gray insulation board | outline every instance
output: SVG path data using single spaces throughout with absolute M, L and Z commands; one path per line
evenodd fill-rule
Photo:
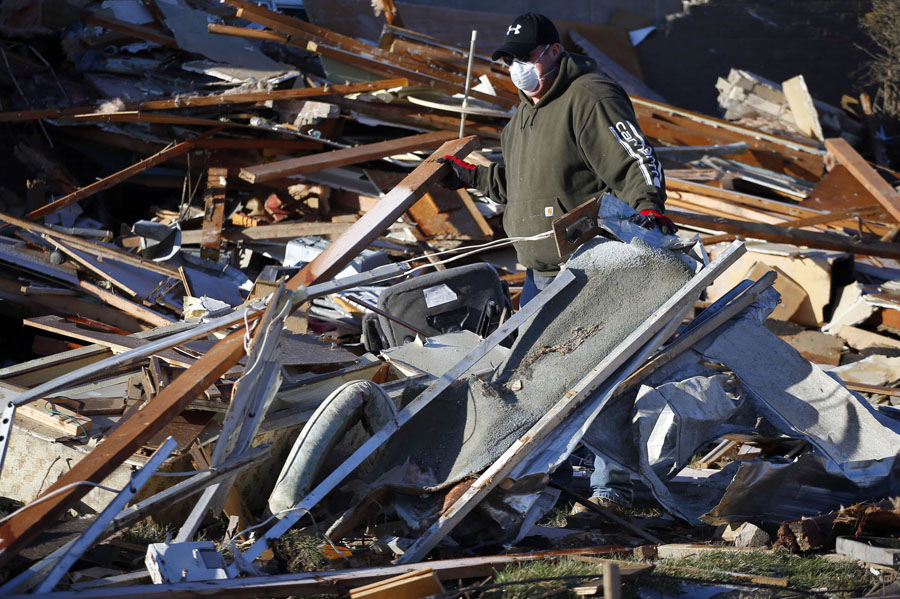
M 877 413 L 871 405 L 859 399 L 833 378 L 801 356 L 799 352 L 752 320 L 743 319 L 732 325 L 699 351 L 707 358 L 724 364 L 736 374 L 765 413 L 807 437 L 813 445 L 838 464 L 890 458 L 900 454 L 900 436 L 885 424 L 883 416 Z
M 430 488 L 440 488 L 456 482 L 490 465 L 522 434 L 547 412 L 561 397 L 656 309 L 682 287 L 692 274 L 679 259 L 667 251 L 655 249 L 638 241 L 631 244 L 596 240 L 571 259 L 568 265 L 577 279 L 545 306 L 523 328 L 508 357 L 486 381 L 472 377 L 459 381 L 438 397 L 388 442 L 366 477 L 372 482 L 393 468 L 410 462 L 421 475 L 414 481 L 382 481 L 421 487 L 427 479 Z M 398 467 L 395 472 L 412 470 Z

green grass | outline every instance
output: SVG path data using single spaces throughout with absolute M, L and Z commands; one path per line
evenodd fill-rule
M 870 586 L 873 581 L 869 578 L 866 570 L 855 562 L 830 562 L 819 556 L 799 556 L 784 552 L 770 552 L 764 551 L 742 552 L 713 551 L 689 558 L 660 560 L 654 573 L 727 582 L 734 579 L 727 572 L 787 578 L 789 587 L 807 590 L 848 591 L 844 596 L 854 595 Z
M 547 595 L 550 591 L 558 590 L 558 593 L 553 593 L 552 597 L 575 597 L 575 593 L 566 589 L 583 584 L 581 580 L 565 581 L 552 581 L 536 583 L 532 582 L 524 582 L 536 579 L 566 576 L 599 575 L 602 568 L 597 564 L 583 562 L 564 558 L 556 560 L 543 560 L 508 566 L 494 576 L 493 583 L 523 582 L 523 584 L 488 590 L 481 597 L 496 599 L 522 599 L 533 598 Z
M 722 598 L 766 598 L 797 597 L 796 589 L 827 592 L 829 597 L 858 596 L 875 582 L 857 562 L 830 562 L 819 556 L 798 556 L 783 552 L 769 552 L 763 551 L 743 552 L 713 551 L 694 557 L 660 560 L 652 573 L 623 581 L 623 597 L 629 599 L 641 597 L 688 597 L 692 591 L 684 589 L 681 581 L 655 576 L 660 575 L 699 580 L 710 580 L 725 583 L 747 583 L 730 575 L 729 572 L 788 579 L 789 588 L 781 589 L 756 588 L 749 586 L 721 593 Z M 523 582 L 522 584 L 487 590 L 471 596 L 495 599 L 536 599 L 540 597 L 576 597 L 570 588 L 587 583 L 590 579 L 564 581 L 528 582 L 535 579 L 571 576 L 600 575 L 601 565 L 562 558 L 555 560 L 545 560 L 512 565 L 495 574 L 493 583 Z M 622 555 L 617 559 L 629 559 Z

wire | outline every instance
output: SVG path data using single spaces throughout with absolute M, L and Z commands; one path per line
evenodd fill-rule
M 99 488 L 106 491 L 119 494 L 122 490 L 104 486 L 90 481 L 78 481 L 64 486 L 38 498 L 8 515 L 0 520 L 0 524 L 4 523 L 20 513 L 35 505 L 53 497 L 71 488 L 82 485 L 87 485 Z
M 55 405 L 51 400 L 45 400 L 44 408 L 46 412 L 52 415 L 57 415 L 61 416 L 67 420 L 70 420 L 76 424 L 81 430 L 83 434 L 86 438 L 90 437 L 86 429 L 78 419 L 69 414 L 67 414 L 52 408 L 51 406 Z
M 465 253 L 446 259 L 412 268 L 396 275 L 380 280 L 381 283 L 399 278 L 406 277 L 417 271 L 453 262 L 467 257 L 474 254 L 523 241 L 535 241 L 553 236 L 552 230 L 531 237 L 516 237 L 497 240 L 478 245 L 452 249 L 444 250 L 431 254 L 432 257 L 444 254 L 459 252 L 465 252 Z M 421 259 L 419 258 L 413 258 L 397 264 L 407 264 Z M 354 290 L 348 289 L 347 293 Z
M 552 230 L 529 237 L 513 237 L 490 241 L 485 243 L 471 246 L 467 246 L 439 251 L 431 254 L 432 257 L 461 251 L 474 250 L 482 251 L 496 247 L 500 247 L 514 243 L 524 241 L 536 241 L 545 238 L 550 238 L 553 234 Z M 412 258 L 402 263 L 410 263 L 421 258 Z M 476 252 L 468 252 L 471 253 L 478 253 Z

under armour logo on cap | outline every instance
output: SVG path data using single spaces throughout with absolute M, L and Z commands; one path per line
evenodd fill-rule
M 507 28 L 504 44 L 493 53 L 492 60 L 504 57 L 508 60 L 514 58 L 527 60 L 529 53 L 537 47 L 555 43 L 560 41 L 557 29 L 547 17 L 536 13 L 526 13 L 515 18 Z

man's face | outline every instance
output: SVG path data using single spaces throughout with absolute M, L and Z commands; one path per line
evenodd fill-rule
M 539 87 L 532 92 L 523 92 L 527 96 L 531 98 L 540 97 L 549 89 L 553 82 L 553 78 L 544 78 L 544 75 L 552 71 L 557 66 L 562 51 L 559 43 L 554 43 L 549 46 L 543 45 L 534 48 L 529 54 L 526 61 L 534 64 L 541 79 Z

